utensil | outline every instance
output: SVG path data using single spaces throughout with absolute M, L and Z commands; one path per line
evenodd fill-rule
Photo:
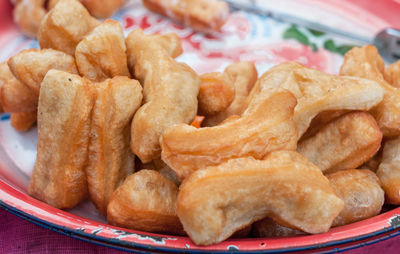
M 375 36 L 370 38 L 368 37 L 342 30 L 315 22 L 289 14 L 268 10 L 257 6 L 254 1 L 248 1 L 248 3 L 244 3 L 233 0 L 225 0 L 233 11 L 242 10 L 263 16 L 269 17 L 279 21 L 286 22 L 306 27 L 315 30 L 336 35 L 348 39 L 352 40 L 361 44 L 371 44 L 376 46 L 380 54 L 387 63 L 392 63 L 400 59 L 400 30 L 395 28 L 387 28 L 378 32 Z

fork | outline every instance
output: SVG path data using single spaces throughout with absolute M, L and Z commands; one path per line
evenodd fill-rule
M 263 16 L 269 17 L 279 21 L 286 22 L 302 26 L 307 28 L 332 34 L 344 38 L 350 39 L 361 44 L 371 44 L 376 46 L 380 54 L 387 63 L 392 63 L 400 59 L 400 30 L 393 28 L 386 28 L 377 33 L 372 39 L 367 37 L 321 24 L 288 14 L 271 11 L 260 8 L 255 5 L 254 1 L 250 1 L 250 4 L 245 4 L 232 0 L 225 0 L 233 11 L 242 10 Z

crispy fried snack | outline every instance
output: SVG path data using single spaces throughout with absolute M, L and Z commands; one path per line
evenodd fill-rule
M 349 170 L 345 170 L 328 175 L 327 176 L 335 192 L 344 202 L 344 208 L 335 219 L 332 225 L 333 227 L 345 225 L 369 218 L 379 214 L 384 203 L 384 192 L 381 187 L 378 177 L 371 170 L 363 170 L 351 169 Z
M 381 163 L 382 159 L 382 153 L 384 145 L 383 141 L 381 144 L 381 147 L 377 153 L 371 158 L 358 168 L 363 169 L 367 169 L 371 171 L 376 173 L 378 168 Z
M 97 27 L 77 45 L 75 53 L 76 63 L 81 75 L 95 82 L 101 82 L 108 78 L 112 78 L 116 76 L 130 76 L 127 64 L 127 61 L 125 39 L 122 26 L 119 22 L 112 20 L 107 20 Z
M 268 217 L 256 222 L 252 225 L 252 234 L 256 237 L 264 238 L 265 237 L 284 237 L 300 235 L 304 235 L 306 233 L 305 232 L 295 229 L 290 228 L 279 224 L 273 220 Z
M 16 112 L 11 114 L 10 118 L 10 122 L 13 128 L 21 132 L 29 130 L 36 122 L 37 120 L 37 110 L 30 112 Z
M 385 141 L 382 157 L 382 161 L 376 173 L 379 178 L 381 182 L 386 195 L 386 203 L 400 205 L 400 138 L 396 138 L 396 139 Z
M 235 90 L 233 86 L 233 81 L 229 74 L 223 73 L 214 72 L 212 73 L 205 73 L 200 76 L 201 82 L 198 97 L 199 106 L 198 110 L 200 115 L 211 116 L 223 111 L 227 109 L 233 101 L 235 94 Z
M 54 207 L 59 208 L 71 208 L 75 206 L 87 196 L 87 182 L 84 167 L 86 165 L 88 157 L 88 148 L 90 129 L 90 114 L 94 103 L 92 91 L 89 81 L 76 75 L 56 70 L 50 70 L 45 77 L 42 84 L 39 101 L 38 114 L 38 140 L 37 157 L 29 187 L 29 194 L 34 197 L 45 202 Z
M 62 51 L 70 55 L 74 55 L 77 44 L 99 24 L 99 21 L 92 17 L 83 5 L 77 0 L 60 0 L 53 9 L 50 10 L 41 23 L 37 37 L 41 48 L 51 48 Z
M 173 56 L 180 52 L 177 41 L 179 39 L 174 35 L 154 36 L 146 35 L 140 30 L 134 30 L 129 35 L 126 42 L 128 50 L 128 63 L 131 68 L 134 68 L 134 73 L 144 87 L 144 104 L 135 115 L 132 125 L 131 138 L 131 149 L 141 160 L 144 164 L 160 157 L 160 148 L 159 139 L 162 132 L 168 127 L 175 124 L 184 123 L 190 123 L 196 116 L 198 103 L 197 98 L 200 80 L 198 76 L 188 65 L 176 62 L 171 56 Z
M 15 7 L 13 11 L 13 15 L 14 21 L 25 35 L 35 38 L 42 20 L 47 12 L 45 8 L 45 0 L 19 0 Z
M 38 101 L 38 97 L 33 91 L 18 80 L 15 77 L 10 70 L 8 64 L 4 62 L 0 64 L 0 86 L 1 84 L 0 93 L 0 99 L 2 107 L 5 112 L 29 112 L 36 111 Z
M 80 0 L 83 4 L 88 10 L 92 15 L 98 18 L 107 18 L 111 16 L 120 8 L 124 5 L 125 1 L 126 0 Z
M 298 101 L 295 111 L 294 117 L 297 124 L 300 138 L 308 128 L 313 118 L 321 112 L 332 110 L 368 110 L 382 101 L 383 95 L 383 90 L 378 83 L 366 79 L 351 77 L 343 77 L 327 74 L 313 69 L 307 68 L 297 63 L 290 62 L 274 66 L 260 78 L 253 89 L 248 99 L 249 102 L 256 95 L 262 91 L 275 87 L 279 87 L 287 89 L 295 95 Z
M 8 60 L 8 64 L 11 70 L 15 77 L 23 83 L 38 95 L 39 95 L 41 83 L 42 83 L 43 79 L 49 70 L 54 69 L 76 74 L 78 73 L 75 63 L 74 57 L 68 55 L 63 52 L 51 49 L 44 49 L 40 50 L 34 49 L 30 49 L 28 50 L 24 50 L 12 57 Z
M 233 158 L 251 156 L 257 159 L 262 159 L 267 153 L 278 150 L 295 150 L 297 142 L 297 133 L 296 124 L 293 119 L 293 112 L 296 105 L 296 99 L 290 92 L 284 89 L 277 88 L 261 93 L 255 97 L 242 117 L 238 118 L 217 126 L 199 129 L 185 124 L 175 125 L 165 130 L 162 135 L 160 141 L 162 149 L 162 158 L 175 172 L 182 181 L 196 170 L 204 168 L 208 166 L 214 166 Z
M 378 53 L 377 49 L 373 45 L 368 45 L 361 48 L 355 47 L 346 53 L 340 72 L 341 75 L 345 75 L 365 78 L 376 81 L 380 85 L 384 92 L 383 98 L 382 102 L 375 107 L 370 111 L 376 120 L 385 137 L 391 137 L 400 135 L 400 90 L 388 84 L 383 77 L 384 67 L 384 62 Z
M 150 10 L 161 14 L 186 25 L 191 27 L 196 30 L 204 32 L 211 32 L 220 31 L 221 28 L 225 23 L 229 15 L 229 7 L 225 2 L 216 0 L 178 0 L 174 1 L 156 0 L 143 0 L 143 5 Z
M 328 231 L 334 218 L 339 214 L 343 207 L 343 201 L 336 196 L 327 179 L 318 168 L 304 157 L 293 151 L 279 151 L 270 153 L 264 160 L 257 160 L 251 157 L 234 159 L 224 163 L 194 172 L 180 187 L 177 204 L 177 210 L 178 216 L 183 225 L 184 229 L 195 243 L 199 245 L 207 245 L 217 243 L 226 239 L 236 231 L 256 221 L 268 216 L 277 221 L 309 233 L 320 233 Z
M 96 99 L 92 114 L 90 135 L 89 152 L 89 161 L 86 169 L 86 173 L 88 180 L 88 188 L 91 199 L 97 208 L 102 214 L 106 215 L 107 205 L 113 192 L 124 180 L 129 175 L 133 173 L 134 169 L 134 155 L 131 153 L 129 145 L 130 141 L 130 124 L 134 114 L 141 104 L 142 98 L 142 88 L 138 81 L 123 77 L 116 77 L 97 84 L 96 85 Z
M 316 165 L 325 173 L 332 173 L 343 169 L 356 168 L 361 165 L 369 159 L 379 150 L 382 139 L 382 134 L 374 118 L 369 114 L 365 112 L 351 112 L 331 122 L 324 127 L 315 135 L 298 143 L 297 151 L 303 155 Z
M 384 78 L 389 84 L 397 88 L 400 88 L 400 60 L 386 67 L 383 72 Z
M 299 141 L 300 142 L 313 136 L 317 133 L 326 125 L 330 122 L 345 114 L 349 112 L 349 110 L 328 110 L 330 111 L 325 111 L 320 113 L 312 119 L 312 120 L 308 129 L 307 130 L 302 136 Z
M 159 173 L 153 170 L 142 170 L 128 177 L 120 187 L 113 194 L 107 209 L 107 219 L 110 224 L 131 229 L 157 233 L 168 233 L 180 235 L 185 234 L 176 213 L 176 203 L 178 192 L 179 191 L 177 186 Z
M 229 117 L 233 115 L 241 115 L 245 109 L 246 105 L 246 100 L 257 79 L 258 75 L 257 71 L 253 63 L 249 62 L 239 62 L 230 65 L 225 69 L 224 73 L 229 75 L 233 80 L 233 86 L 235 90 L 235 95 L 233 101 L 227 109 L 213 116 L 207 116 L 204 122 L 205 126 L 214 126 L 220 123 Z

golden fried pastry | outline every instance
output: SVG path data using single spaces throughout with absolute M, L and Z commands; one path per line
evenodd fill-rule
M 51 49 L 44 49 L 40 50 L 34 49 L 30 49 L 28 50 L 24 50 L 12 57 L 8 60 L 8 64 L 11 70 L 15 77 L 27 86 L 38 95 L 39 95 L 41 83 L 42 83 L 43 79 L 49 70 L 54 69 L 63 71 L 68 72 L 74 74 L 78 74 L 77 70 L 74 57 L 68 55 L 63 52 Z
M 160 135 L 166 128 L 175 124 L 184 123 L 191 123 L 196 116 L 198 103 L 197 98 L 200 80 L 198 76 L 188 65 L 177 62 L 171 57 L 179 51 L 176 48 L 177 43 L 171 43 L 169 46 L 166 41 L 176 42 L 176 35 L 167 35 L 163 37 L 157 36 L 146 35 L 140 30 L 134 30 L 129 35 L 126 42 L 128 51 L 128 62 L 130 67 L 134 68 L 134 73 L 144 87 L 144 104 L 135 115 L 132 123 L 131 140 L 131 149 L 141 160 L 144 164 L 160 157 L 161 151 L 159 141 Z M 164 42 L 159 44 L 160 41 Z
M 257 160 L 251 157 L 233 159 L 219 165 L 210 167 L 195 172 L 187 178 L 180 187 L 177 204 L 177 210 L 178 216 L 183 225 L 184 229 L 195 243 L 199 245 L 207 245 L 217 243 L 226 239 L 236 231 L 249 225 L 253 222 L 269 216 L 275 220 L 291 227 L 310 233 L 320 233 L 328 231 L 334 218 L 339 214 L 343 207 L 343 201 L 336 196 L 328 180 L 317 167 L 297 152 L 291 151 L 278 151 L 270 153 L 264 160 Z
M 207 116 L 204 122 L 205 126 L 214 126 L 220 123 L 229 117 L 233 115 L 241 115 L 245 109 L 246 105 L 246 100 L 257 79 L 258 75 L 257 71 L 253 63 L 249 62 L 240 62 L 229 65 L 225 70 L 224 73 L 230 75 L 233 81 L 233 86 L 235 90 L 235 94 L 234 99 L 227 109 L 215 115 L 211 116 Z
M 39 101 L 38 112 L 38 139 L 37 156 L 29 187 L 29 194 L 34 197 L 45 202 L 54 207 L 59 208 L 71 208 L 75 206 L 87 196 L 87 182 L 84 168 L 87 162 L 88 156 L 88 148 L 90 129 L 90 114 L 92 110 L 94 101 L 90 82 L 86 79 L 80 77 L 76 75 L 56 70 L 50 70 L 45 77 L 42 83 Z
M 233 86 L 233 81 L 228 74 L 224 73 L 212 72 L 214 73 L 205 73 L 200 76 L 201 82 L 198 97 L 199 106 L 198 110 L 200 115 L 211 116 L 226 110 L 232 102 L 235 96 L 235 90 Z
M 366 219 L 379 214 L 384 203 L 384 192 L 381 187 L 378 177 L 371 170 L 365 170 L 351 169 L 349 170 L 345 170 L 328 175 L 327 176 L 335 192 L 344 202 L 344 208 L 335 219 L 332 225 L 333 227 L 345 225 Z
M 279 87 L 287 89 L 295 95 L 298 101 L 295 111 L 294 117 L 297 124 L 300 138 L 308 128 L 313 118 L 321 112 L 332 110 L 368 110 L 382 101 L 383 95 L 383 90 L 378 83 L 365 79 L 353 77 L 343 77 L 327 74 L 314 69 L 304 67 L 300 64 L 292 62 L 281 64 L 272 68 L 259 79 L 248 98 L 250 102 L 253 97 L 262 91 L 275 87 Z
M 82 3 L 88 10 L 91 14 L 92 15 L 98 18 L 107 18 L 111 16 L 120 8 L 124 5 L 125 1 L 126 0 L 80 0 Z
M 370 79 L 376 82 L 380 85 L 384 92 L 383 98 L 382 102 L 375 107 L 370 111 L 376 120 L 385 137 L 391 137 L 400 135 L 400 90 L 388 84 L 385 80 L 383 75 L 384 69 L 384 62 L 378 53 L 377 49 L 373 45 L 368 45 L 361 48 L 356 46 L 345 54 L 344 61 L 341 67 L 340 74 Z
M 273 220 L 267 217 L 254 223 L 252 226 L 252 234 L 256 237 L 262 238 L 267 237 L 286 237 L 299 235 L 303 235 L 306 233 L 305 232 L 295 229 L 290 228 L 279 224 Z
M 37 37 L 41 48 L 51 48 L 62 51 L 70 55 L 74 55 L 77 44 L 99 24 L 99 21 L 92 17 L 83 5 L 77 0 L 60 0 L 53 9 L 50 10 L 44 18 L 41 23 Z
M 36 122 L 37 120 L 37 110 L 30 112 L 19 112 L 11 113 L 10 120 L 11 126 L 18 131 L 22 131 L 21 132 L 29 130 Z
M 97 27 L 77 45 L 75 53 L 76 63 L 79 71 L 81 75 L 95 82 L 101 82 L 108 78 L 112 78 L 116 76 L 130 76 L 127 64 L 126 47 L 124 34 L 122 26 L 119 22 L 112 20 L 107 20 Z
M 396 62 L 395 62 L 385 68 L 383 73 L 384 77 L 385 80 L 391 85 L 397 88 L 400 88 L 400 60 Z
M 371 158 L 358 168 L 363 169 L 367 169 L 371 171 L 376 173 L 378 168 L 381 163 L 382 159 L 382 153 L 384 145 L 385 144 L 381 143 L 381 147 L 377 153 Z
M 45 8 L 45 0 L 19 0 L 15 7 L 13 11 L 13 15 L 14 21 L 25 35 L 35 38 L 42 20 L 47 12 Z
M 315 135 L 322 128 L 327 124 L 337 118 L 349 112 L 349 110 L 333 110 L 329 111 L 325 111 L 320 113 L 312 119 L 312 120 L 309 127 L 305 133 L 302 136 L 299 141 L 300 142 Z
M 219 164 L 233 158 L 251 156 L 257 159 L 262 159 L 267 153 L 278 150 L 295 150 L 297 143 L 297 131 L 296 124 L 293 119 L 293 112 L 296 105 L 296 99 L 290 92 L 284 89 L 277 88 L 265 91 L 254 98 L 242 117 L 238 118 L 217 126 L 202 128 L 199 129 L 185 124 L 175 125 L 165 130 L 162 135 L 160 141 L 162 149 L 162 158 L 175 172 L 182 181 L 196 170 Z
M 227 20 L 229 15 L 229 6 L 225 2 L 217 0 L 174 0 L 176 1 L 168 0 L 143 0 L 143 5 L 150 10 L 158 13 L 191 27 L 196 30 L 204 32 L 211 32 L 220 31 L 221 28 Z
M 113 192 L 124 180 L 129 175 L 133 173 L 134 169 L 134 156 L 130 150 L 130 124 L 134 114 L 141 104 L 142 98 L 142 88 L 138 81 L 130 79 L 126 77 L 116 77 L 97 84 L 96 85 L 96 99 L 93 110 L 91 120 L 91 124 L 89 150 L 89 160 L 86 172 L 89 192 L 91 199 L 97 208 L 102 214 L 106 215 L 107 205 Z
M 191 126 L 198 128 L 201 128 L 201 126 L 205 118 L 204 116 L 196 116 L 192 123 L 191 122 Z
M 180 235 L 185 234 L 176 213 L 176 203 L 178 192 L 178 187 L 169 180 L 159 173 L 153 170 L 142 170 L 127 177 L 123 184 L 116 190 L 112 196 L 107 209 L 107 219 L 110 224 L 131 229 L 157 233 L 168 233 Z
M 0 86 L 1 84 L 0 93 L 0 99 L 2 107 L 5 112 L 29 112 L 36 111 L 38 101 L 38 97 L 33 91 L 18 80 L 15 77 L 10 70 L 8 64 L 4 62 L 0 64 Z
M 382 188 L 384 189 L 386 197 L 386 203 L 400 205 L 400 138 L 395 139 L 386 141 L 384 145 L 382 157 L 382 161 L 376 173 L 380 180 L 382 184 Z
M 313 136 L 298 143 L 297 151 L 303 155 L 316 165 L 325 173 L 332 173 L 343 169 L 356 168 L 361 165 L 369 159 L 379 150 L 382 139 L 382 134 L 375 120 L 369 113 L 363 112 L 351 112 L 329 123 Z

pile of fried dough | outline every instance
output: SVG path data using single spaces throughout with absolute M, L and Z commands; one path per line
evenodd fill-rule
M 89 198 L 112 225 L 143 231 L 188 236 L 198 245 L 216 244 L 230 237 L 260 237 L 323 233 L 333 227 L 353 223 L 379 214 L 384 203 L 400 205 L 400 62 L 386 67 L 376 48 L 370 45 L 350 50 L 346 55 L 339 75 L 331 75 L 290 62 L 275 66 L 259 78 L 253 63 L 243 62 L 231 64 L 221 73 L 207 73 L 200 76 L 187 65 L 173 59 L 182 53 L 180 41 L 176 34 L 146 35 L 140 30 L 134 30 L 125 38 L 121 24 L 112 20 L 100 22 L 93 18 L 78 0 L 61 0 L 45 17 L 39 28 L 38 40 L 41 48 L 21 51 L 0 66 L 0 100 L 5 112 L 11 112 L 11 124 L 22 131 L 38 121 L 37 157 L 29 188 L 30 195 L 59 209 L 71 208 Z

